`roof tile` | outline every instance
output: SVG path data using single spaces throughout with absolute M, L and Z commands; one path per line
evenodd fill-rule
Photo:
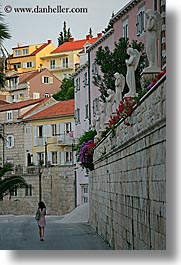
M 52 106 L 51 106 L 46 109 L 39 112 L 31 116 L 24 120 L 30 120 L 46 118 L 59 117 L 63 116 L 74 115 L 74 99 L 69 99 L 71 100 L 61 101 L 57 103 Z
M 67 51 L 69 51 L 83 49 L 84 45 L 86 42 L 92 44 L 98 40 L 100 38 L 96 37 L 95 38 L 87 39 L 89 40 L 85 39 L 81 40 L 73 41 L 66 42 L 61 45 L 51 52 L 51 54 L 56 53 Z
M 45 99 L 43 98 L 39 98 L 41 99 L 32 99 L 24 101 L 17 102 L 11 103 L 4 105 L 0 106 L 0 112 L 4 111 L 13 110 L 19 109 L 35 104 L 40 102 Z

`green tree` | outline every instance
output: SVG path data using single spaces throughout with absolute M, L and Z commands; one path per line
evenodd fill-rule
M 62 81 L 61 90 L 57 93 L 53 95 L 53 98 L 59 101 L 65 101 L 63 100 L 73 99 L 74 97 L 74 82 L 72 78 L 64 78 Z
M 58 42 L 58 47 L 64 43 L 64 42 L 68 42 L 71 37 L 72 37 L 71 32 L 69 27 L 67 30 L 67 26 L 65 20 L 64 22 L 63 29 L 64 30 L 59 33 Z
M 11 36 L 10 35 L 8 27 L 4 22 L 4 18 L 2 13 L 0 13 L 0 51 L 1 49 L 0 53 L 4 54 L 3 49 L 3 48 L 2 44 L 4 40 L 9 39 L 10 39 Z M 5 83 L 4 66 L 4 62 L 5 58 L 0 58 L 0 89 L 2 86 L 3 88 Z
M 6 163 L 2 168 L 0 166 L 0 199 L 2 200 L 4 196 L 5 196 L 9 193 L 15 189 L 13 188 L 21 188 L 26 186 L 27 184 L 23 177 L 14 175 L 12 176 L 4 176 L 6 172 L 11 171 L 12 169 L 12 165 L 10 163 Z
M 123 75 L 126 76 L 127 69 L 126 66 L 125 60 L 129 57 L 127 54 L 127 48 L 130 46 L 137 50 L 141 52 L 141 55 L 138 67 L 136 71 L 136 85 L 138 90 L 141 87 L 140 82 L 140 75 L 143 69 L 145 64 L 146 56 L 144 52 L 144 44 L 140 42 L 134 41 L 133 40 L 131 44 L 129 44 L 129 40 L 124 38 L 120 38 L 119 42 L 115 44 L 115 48 L 112 52 L 107 45 L 105 48 L 101 47 L 100 46 L 96 54 L 96 62 L 100 67 L 101 71 L 103 75 L 97 74 L 93 76 L 93 81 L 94 85 L 98 86 L 100 91 L 102 100 L 105 101 L 105 99 L 108 95 L 107 94 L 107 90 L 110 89 L 115 90 L 115 84 L 114 73 L 118 72 Z M 128 92 L 128 88 L 126 83 L 125 88 L 123 93 L 124 93 Z

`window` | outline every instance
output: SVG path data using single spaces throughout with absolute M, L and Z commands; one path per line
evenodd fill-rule
M 7 111 L 7 121 L 12 121 L 13 117 L 13 115 L 12 111 Z
M 157 11 L 158 7 L 157 8 L 158 3 L 157 2 L 159 1 L 155 0 L 154 1 L 154 11 Z
M 52 164 L 57 165 L 57 152 L 52 152 Z
M 43 126 L 39 126 L 37 127 L 38 129 L 38 137 L 41 138 L 43 137 Z
M 88 186 L 84 186 L 86 187 L 83 187 L 83 193 L 85 194 L 86 193 L 87 195 L 88 191 Z
M 34 66 L 34 62 L 27 62 L 27 68 L 30 68 Z
M 17 189 L 18 191 L 17 187 L 14 187 L 13 190 L 10 191 L 10 196 L 17 196 Z
M 67 58 L 63 58 L 63 68 L 68 68 L 68 58 L 66 57 Z
M 19 81 L 18 77 L 14 77 L 10 79 L 9 83 L 11 90 L 17 89 L 18 87 L 18 81 Z
M 137 21 L 136 25 L 137 31 L 137 36 L 139 36 L 143 34 L 145 29 L 145 13 L 144 9 L 145 10 L 144 6 L 141 8 L 140 9 L 137 15 Z
M 94 62 L 92 65 L 92 72 L 93 76 L 97 76 L 98 74 L 98 67 L 95 61 Z
M 37 153 L 38 161 L 39 164 L 41 162 L 43 165 L 45 160 L 44 157 L 45 157 L 44 153 Z
M 48 98 L 52 96 L 48 93 L 45 93 L 44 97 L 45 95 L 45 98 Z
M 25 192 L 25 196 L 32 196 L 32 185 L 26 185 Z
M 95 98 L 93 101 L 93 114 L 97 114 L 96 113 L 98 110 L 98 98 Z
M 128 19 L 125 19 L 123 22 L 123 36 L 126 40 L 128 37 Z
M 50 69 L 55 69 L 55 60 L 50 60 Z
M 33 99 L 37 99 L 40 98 L 40 93 L 33 92 Z
M 56 136 L 57 134 L 57 124 L 52 124 L 52 136 Z
M 19 94 L 19 99 L 22 100 L 24 100 L 24 94 L 22 93 Z
M 88 84 L 87 71 L 84 75 L 84 81 L 83 79 L 84 86 L 85 88 Z
M 26 49 L 23 49 L 23 55 L 27 55 L 28 53 L 28 48 L 24 48 Z
M 71 121 L 70 123 L 65 123 L 65 133 L 70 133 L 68 132 L 72 131 L 71 125 Z
M 47 84 L 52 84 L 53 82 L 53 77 L 47 76 L 42 76 L 42 83 Z
M 83 200 L 84 203 L 87 203 L 88 201 L 88 197 L 84 197 Z
M 15 63 L 14 65 L 14 69 L 22 68 L 21 67 L 21 63 Z
M 78 123 L 80 123 L 80 110 L 78 107 L 75 111 L 75 121 L 76 125 Z
M 7 135 L 6 144 L 7 148 L 11 148 L 14 147 L 14 136 L 13 135 L 9 135 L 8 137 Z
M 34 67 L 34 62 L 30 61 L 32 62 L 24 62 L 23 64 L 23 68 L 30 68 Z
M 72 162 L 72 152 L 65 152 L 65 162 L 67 163 Z
M 80 77 L 78 77 L 77 79 L 76 77 L 75 84 L 75 91 L 76 93 L 79 89 L 80 91 Z
M 85 119 L 88 119 L 89 113 L 88 103 L 87 105 L 86 103 L 85 108 Z
M 20 50 L 15 50 L 15 56 L 20 56 Z

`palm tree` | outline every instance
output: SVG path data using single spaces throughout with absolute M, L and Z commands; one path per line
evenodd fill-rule
M 4 18 L 2 13 L 0 11 L 0 53 L 4 54 L 3 48 L 2 44 L 5 39 L 10 39 L 11 37 L 10 33 L 9 35 L 9 30 L 7 25 L 4 22 Z M 0 89 L 2 86 L 3 88 L 5 83 L 4 66 L 4 61 L 5 59 L 3 55 L 2 57 L 4 58 L 0 58 Z
M 11 171 L 12 169 L 12 165 L 10 163 L 6 163 L 1 169 L 0 167 L 0 199 L 2 200 L 4 196 L 5 196 L 9 193 L 15 189 L 13 188 L 22 188 L 26 186 L 27 184 L 23 177 L 14 175 L 12 176 L 4 176 L 6 172 Z

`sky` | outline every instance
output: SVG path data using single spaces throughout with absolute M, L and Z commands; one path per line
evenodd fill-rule
M 51 39 L 56 47 L 57 45 L 57 38 L 62 30 L 64 21 L 68 22 L 66 27 L 70 27 L 72 35 L 75 39 L 84 39 L 88 33 L 91 26 L 93 32 L 93 36 L 96 36 L 98 32 L 102 32 L 107 25 L 113 11 L 115 13 L 131 0 L 106 0 L 102 1 L 94 0 L 33 0 L 0 0 L 1 12 L 5 15 L 4 19 L 8 26 L 12 37 L 10 40 L 4 42 L 4 44 L 9 53 L 12 53 L 12 48 L 17 46 L 17 42 L 23 45 L 44 43 Z M 57 8 L 58 6 L 62 8 L 87 8 L 87 13 L 53 13 L 53 8 Z M 17 13 L 14 8 L 32 8 L 33 13 L 27 13 L 29 12 L 21 13 L 22 12 Z M 52 7 L 52 13 L 36 13 L 42 10 L 42 8 L 47 8 L 50 6 L 49 11 Z

